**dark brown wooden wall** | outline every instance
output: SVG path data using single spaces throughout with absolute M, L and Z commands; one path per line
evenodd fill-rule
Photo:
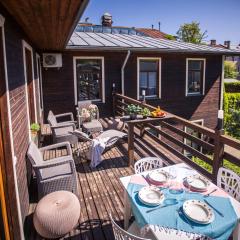
M 121 88 L 121 67 L 125 57 L 127 53 L 107 53 L 93 52 L 89 53 L 85 52 L 73 52 L 69 51 L 64 53 L 63 54 L 63 67 L 59 69 L 54 68 L 42 69 L 43 75 L 44 111 L 46 120 L 46 118 L 49 110 L 52 110 L 56 114 L 70 111 L 75 114 L 74 91 L 73 59 L 73 56 L 103 56 L 105 63 L 105 82 L 106 104 L 98 103 L 100 110 L 102 116 L 112 115 L 112 83 L 115 82 L 119 91 Z
M 6 52 L 8 75 L 9 92 L 10 100 L 10 106 L 12 125 L 13 138 L 14 152 L 17 159 L 16 169 L 20 202 L 22 217 L 23 223 L 28 212 L 29 208 L 29 198 L 27 178 L 26 159 L 26 152 L 28 147 L 29 141 L 29 128 L 27 118 L 27 110 L 24 73 L 22 39 L 23 39 L 31 45 L 31 44 L 22 30 L 19 26 L 8 13 L 0 3 L 0 14 L 4 15 L 5 21 L 4 27 L 5 31 Z M 35 64 L 35 52 L 33 48 L 34 66 Z M 35 70 L 34 72 L 34 79 L 37 78 Z M 38 93 L 36 98 L 38 101 Z M 9 179 L 9 181 L 13 181 L 13 179 Z
M 125 94 L 134 98 L 137 98 L 137 91 L 136 87 L 137 83 L 137 57 L 161 57 L 162 61 L 162 73 L 161 77 L 162 81 L 162 99 L 147 100 L 148 103 L 155 106 L 159 105 L 165 110 L 185 118 L 193 120 L 204 119 L 204 125 L 211 128 L 215 128 L 217 120 L 217 112 L 219 107 L 220 89 L 222 69 L 222 56 L 206 55 L 194 55 L 178 54 L 142 53 L 135 53 L 131 55 L 126 66 L 125 85 Z M 206 58 L 205 96 L 192 96 L 185 97 L 186 66 L 186 58 Z
M 149 103 L 156 106 L 159 105 L 164 109 L 183 117 L 194 120 L 203 118 L 205 121 L 205 125 L 211 128 L 216 128 L 217 112 L 219 104 L 220 84 L 222 60 L 221 56 L 205 55 L 163 54 L 157 53 L 131 53 L 125 69 L 125 94 L 136 99 L 137 95 L 137 57 L 162 57 L 162 99 L 148 100 Z M 75 113 L 74 98 L 73 56 L 104 56 L 105 64 L 105 78 L 106 104 L 99 104 L 102 116 L 111 115 L 112 111 L 112 101 L 111 97 L 112 83 L 115 82 L 118 93 L 121 91 L 121 67 L 124 61 L 127 52 L 91 52 L 67 51 L 63 53 L 63 67 L 59 69 L 51 69 L 43 70 L 43 85 L 44 99 L 45 117 L 50 109 L 57 113 L 71 111 Z M 206 58 L 206 73 L 205 96 L 199 96 L 185 97 L 186 61 L 187 57 Z

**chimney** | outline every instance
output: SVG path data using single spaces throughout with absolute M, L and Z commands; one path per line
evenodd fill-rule
M 111 27 L 113 22 L 112 19 L 112 15 L 108 13 L 104 13 L 104 14 L 101 19 L 102 21 L 102 26 Z
M 231 42 L 229 41 L 224 41 L 224 45 L 229 49 L 230 49 L 230 46 Z
M 154 29 L 154 25 L 153 24 L 151 25 L 152 29 Z
M 210 45 L 212 46 L 216 46 L 216 41 L 217 40 L 213 39 L 211 40 L 210 41 Z

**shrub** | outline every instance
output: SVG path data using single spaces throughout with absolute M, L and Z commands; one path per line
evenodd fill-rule
M 224 117 L 224 121 L 225 129 L 229 135 L 230 135 L 236 138 L 240 139 L 240 93 L 226 93 L 225 91 L 224 96 L 224 113 L 225 111 Z
M 224 83 L 225 91 L 227 93 L 240 93 L 240 81 L 238 82 L 228 82 Z
M 229 61 L 225 61 L 224 64 L 224 74 L 225 78 L 236 78 L 238 75 L 236 63 Z

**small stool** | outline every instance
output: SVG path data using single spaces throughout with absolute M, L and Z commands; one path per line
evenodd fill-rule
M 42 237 L 47 238 L 57 238 L 61 237 L 65 235 L 69 232 L 77 225 L 80 215 L 80 204 L 77 196 L 70 192 L 66 191 L 57 191 L 49 194 L 42 198 L 37 205 L 33 218 L 33 222 L 36 230 Z
M 97 132 L 101 132 L 103 129 L 102 125 L 99 120 L 94 119 L 94 120 L 89 121 L 91 122 L 84 122 L 82 126 L 83 130 L 84 131 L 88 134 L 96 133 Z

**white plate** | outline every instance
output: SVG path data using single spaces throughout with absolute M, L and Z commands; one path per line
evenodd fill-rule
M 152 186 L 146 186 L 141 189 L 138 194 L 139 200 L 144 204 L 151 206 L 156 206 L 162 203 L 164 199 L 164 195 L 159 189 L 159 188 Z
M 149 173 L 148 176 L 149 179 L 154 182 L 160 184 L 167 182 L 169 179 L 169 173 L 163 170 L 157 169 L 159 170 L 155 170 Z
M 198 223 L 203 224 L 207 224 L 211 223 L 214 219 L 214 213 L 212 209 L 205 203 L 201 201 L 197 200 L 188 200 L 184 202 L 183 207 L 183 211 L 186 216 L 191 220 Z
M 201 191 L 206 191 L 210 185 L 210 183 L 205 177 L 198 175 L 192 175 L 194 176 L 190 176 L 186 178 L 186 181 L 188 185 L 192 190 Z

